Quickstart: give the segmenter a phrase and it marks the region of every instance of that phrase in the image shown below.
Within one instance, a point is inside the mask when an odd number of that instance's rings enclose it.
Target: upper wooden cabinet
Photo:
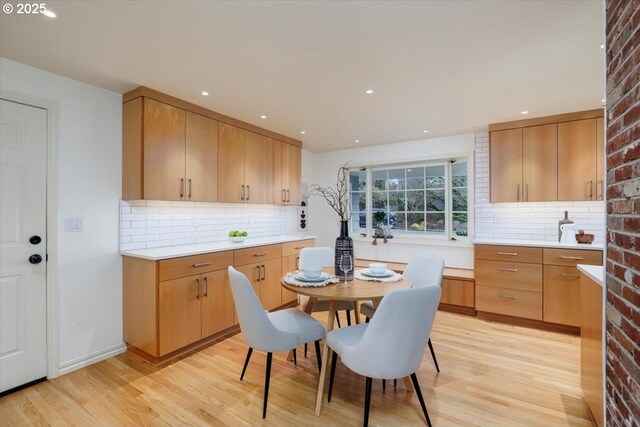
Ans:
[[[563,201],[596,200],[596,196],[597,166],[596,119],[590,119],[561,123],[558,126],[558,200]]]
[[[296,140],[143,87],[123,95],[123,200],[172,200],[247,203],[298,204],[300,200],[300,186],[301,142]]]
[[[603,109],[490,125],[490,199],[492,203],[505,202],[579,201],[586,200],[602,200],[604,165],[604,132]]]
[[[521,194],[522,174],[522,129],[511,129],[491,133],[490,150],[490,161],[491,167],[490,176],[491,186],[490,193],[492,202],[515,202],[520,201]]]

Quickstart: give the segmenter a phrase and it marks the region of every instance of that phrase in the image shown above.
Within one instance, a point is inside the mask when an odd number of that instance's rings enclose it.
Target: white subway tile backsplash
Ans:
[[[489,138],[487,132],[476,133],[475,144],[475,205],[474,226],[476,238],[505,238],[531,240],[557,240],[557,231],[558,221],[564,217],[564,210],[569,211],[569,218],[576,222],[576,229],[583,229],[588,233],[594,233],[596,241],[604,242],[605,203],[601,201],[571,202],[490,203],[489,194]]]
[[[264,237],[287,234],[287,208],[270,205],[253,205],[192,202],[152,201],[122,201],[120,206],[121,218],[121,250],[129,250],[228,240],[228,232],[234,229],[247,230],[252,237]]]

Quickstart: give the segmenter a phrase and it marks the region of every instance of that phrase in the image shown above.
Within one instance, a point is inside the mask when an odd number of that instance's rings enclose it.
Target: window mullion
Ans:
[[[447,161],[445,164],[445,235],[447,240],[451,240],[452,236],[452,223],[453,219],[452,210],[452,182],[451,184],[452,177],[451,173],[452,173],[451,161]]]

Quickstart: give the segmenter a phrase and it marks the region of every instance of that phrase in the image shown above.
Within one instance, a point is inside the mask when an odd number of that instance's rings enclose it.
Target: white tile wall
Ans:
[[[121,218],[120,222],[121,236],[121,250],[128,250],[220,241],[228,239],[228,232],[235,229],[248,231],[250,237],[263,237],[287,234],[287,209],[281,206],[186,202],[156,201],[121,201]]]
[[[569,218],[575,222],[578,229],[583,229],[588,233],[593,233],[596,241],[604,242],[605,206],[604,201],[576,202],[537,202],[515,203],[490,203],[489,194],[489,136],[487,132],[478,132],[475,139],[475,238],[506,238],[528,240],[558,240],[558,221],[564,218],[564,210],[569,211]]]

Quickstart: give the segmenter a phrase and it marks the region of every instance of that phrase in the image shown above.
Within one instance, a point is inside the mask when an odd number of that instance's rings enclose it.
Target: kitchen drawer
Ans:
[[[486,286],[476,286],[476,310],[486,312],[539,320],[542,320],[542,293]]]
[[[475,270],[476,284],[481,285],[523,290],[527,291],[542,292],[542,282],[543,274],[542,265],[511,262],[475,260]]]
[[[567,325],[580,326],[580,274],[577,268],[573,267],[544,265],[544,293],[543,320],[549,322]]]
[[[227,251],[168,259],[159,261],[159,271],[158,273],[159,281],[164,281],[203,273],[227,268],[228,266],[233,264],[233,251]]]
[[[274,245],[269,245],[250,248],[235,250],[234,253],[234,266],[239,266],[272,259],[281,258],[282,254],[282,244],[276,244]]]
[[[549,249],[545,248],[543,252],[544,264],[566,266],[575,266],[578,264],[599,265],[603,265],[603,260],[602,251],[596,250],[563,249]]]
[[[542,263],[542,248],[514,246],[488,245],[475,245],[475,259],[483,260],[504,261],[530,263]]]
[[[282,256],[285,257],[285,256],[298,255],[303,248],[307,247],[311,247],[315,246],[315,239],[310,239],[308,240],[297,241],[285,243],[282,244]]]

